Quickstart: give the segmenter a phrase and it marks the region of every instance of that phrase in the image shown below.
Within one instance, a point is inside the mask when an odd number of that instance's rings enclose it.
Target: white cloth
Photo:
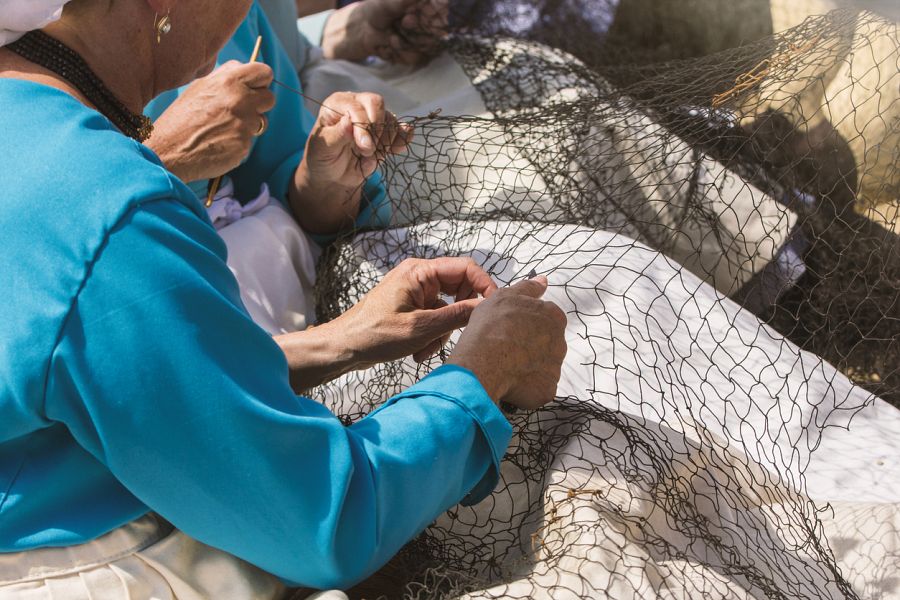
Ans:
[[[271,196],[267,184],[262,184],[259,196],[246,204],[241,204],[234,196],[234,184],[228,179],[223,184],[215,196],[213,202],[207,209],[208,215],[214,226],[218,230],[232,224],[245,217],[253,215],[268,206],[271,200]]]
[[[86,544],[61,548],[46,548],[13,554],[0,554],[0,600],[230,600],[266,600],[279,598],[285,593],[284,585],[276,578],[239,559],[192,539],[155,515],[149,514]]]
[[[498,221],[481,222],[476,229],[449,220],[405,228],[358,235],[340,259],[356,266],[340,268],[351,280],[342,287],[348,302],[356,301],[389,270],[410,256],[437,255],[450,239],[455,253],[472,256],[501,285],[513,284],[532,270],[549,278],[550,288],[544,297],[557,303],[569,314],[568,349],[557,397],[590,398],[618,411],[659,422],[688,419],[683,427],[708,430],[741,446],[740,451],[772,471],[784,470],[784,461],[790,456],[790,469],[804,469],[808,495],[819,501],[900,503],[900,411],[858,387],[817,356],[801,350],[734,303],[705,286],[675,263],[626,237],[576,226]],[[352,383],[374,377],[381,366],[348,375],[327,389],[341,396],[353,389]],[[382,378],[400,389],[412,384],[419,371],[411,363],[402,375]],[[694,394],[677,395],[680,388],[703,391],[704,402],[691,401]],[[348,397],[326,399],[330,407],[341,413]],[[718,390],[733,390],[727,401],[717,402]],[[658,378],[653,392],[641,388],[642,382]],[[668,369],[678,374],[676,380],[666,381]],[[755,444],[765,434],[767,444]]]
[[[314,100],[323,100],[336,91],[376,92],[382,95],[388,108],[397,114],[404,116],[423,117],[440,108],[443,115],[465,115],[491,117],[478,91],[473,87],[470,79],[450,54],[441,54],[423,68],[389,63],[377,60],[364,64],[340,60],[329,60],[324,58],[321,48],[313,48],[310,53],[309,60],[300,73],[304,92],[307,97],[306,105],[312,114],[317,114],[321,107]]]
[[[15,41],[29,31],[40,29],[52,22],[58,20],[62,14],[63,6],[70,0],[0,0],[0,47]]]
[[[252,319],[272,336],[304,329],[315,321],[315,306],[313,295],[316,278],[316,262],[322,252],[279,203],[273,202],[254,212],[244,212],[238,220],[221,228],[218,232],[228,248],[228,265],[240,283],[241,298]]]

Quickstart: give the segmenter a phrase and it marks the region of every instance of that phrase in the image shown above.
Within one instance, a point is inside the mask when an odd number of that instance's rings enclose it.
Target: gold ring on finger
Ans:
[[[257,130],[254,134],[255,138],[261,136],[267,131],[268,127],[268,120],[265,116],[261,115],[259,116],[260,120],[259,125]]]

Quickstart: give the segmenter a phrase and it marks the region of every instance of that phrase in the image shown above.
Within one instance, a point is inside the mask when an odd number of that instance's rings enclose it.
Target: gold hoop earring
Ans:
[[[157,45],[161,43],[162,36],[168,34],[172,28],[172,24],[170,16],[170,11],[166,11],[168,13],[160,18],[158,14],[155,14],[154,21],[154,26],[156,31]]]

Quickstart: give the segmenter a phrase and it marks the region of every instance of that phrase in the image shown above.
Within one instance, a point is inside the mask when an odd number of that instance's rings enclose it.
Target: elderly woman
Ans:
[[[496,401],[536,407],[553,396],[564,349],[560,309],[539,299],[547,283],[539,278],[499,292],[484,271],[463,259],[406,262],[344,317],[309,331],[274,340],[249,319],[225,261],[225,249],[196,196],[141,143],[151,129],[140,110],[152,98],[211,70],[218,51],[249,11],[248,0],[76,0],[69,2],[4,0],[0,12],[0,166],[0,223],[7,249],[0,260],[0,282],[11,294],[0,310],[0,561],[0,598],[276,597],[286,581],[312,587],[346,586],[374,571],[439,514],[461,500],[476,502],[492,489],[511,431]],[[378,411],[348,428],[321,405],[293,393],[352,369],[411,354],[425,355],[471,316],[472,320],[449,365],[386,401]],[[245,70],[249,86],[262,87],[272,77],[265,66]],[[322,154],[344,143],[344,132],[331,139],[323,125]],[[448,306],[437,298],[443,292],[460,300]]]

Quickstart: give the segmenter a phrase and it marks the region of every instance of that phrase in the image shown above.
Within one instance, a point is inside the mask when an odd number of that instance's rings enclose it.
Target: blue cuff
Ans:
[[[356,229],[384,229],[390,227],[392,216],[392,207],[388,197],[381,173],[377,171],[366,180],[364,185],[360,212],[356,220]]]
[[[292,185],[295,174],[302,160],[305,148],[295,152],[288,158],[265,180],[269,186],[270,194],[276,199],[291,213],[289,198],[289,191]]]
[[[461,502],[466,506],[476,504],[492,493],[498,481],[500,464],[512,438],[512,428],[505,416],[489,396],[473,373],[467,369],[454,365],[444,365],[433,372],[403,392],[391,398],[382,408],[395,403],[402,398],[425,396],[439,397],[454,403],[464,410],[478,425],[491,451],[491,466],[479,482]]]

